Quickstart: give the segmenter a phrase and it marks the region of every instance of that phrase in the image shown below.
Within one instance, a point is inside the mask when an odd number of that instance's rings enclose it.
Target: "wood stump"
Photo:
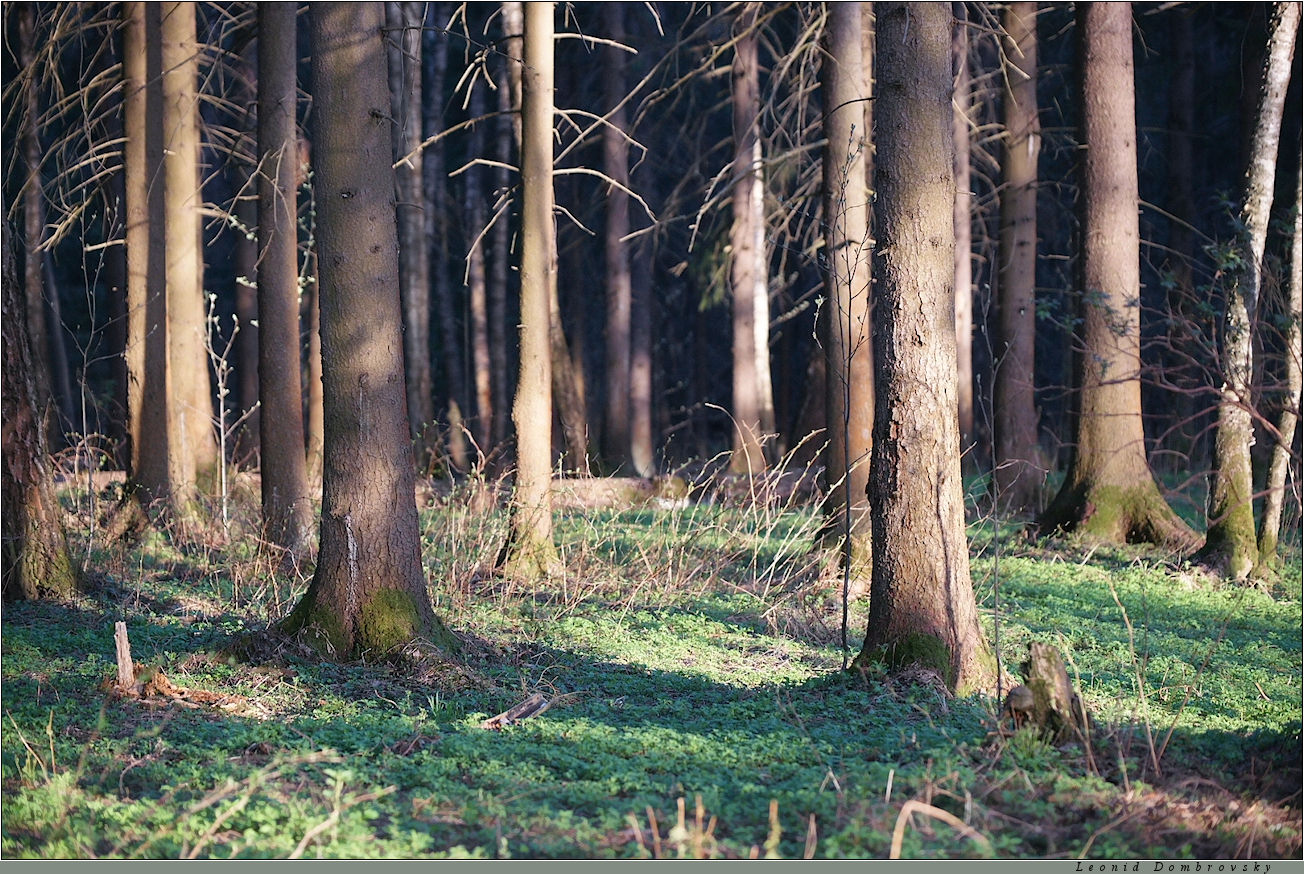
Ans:
[[[1025,685],[1014,688],[1007,699],[1006,708],[1017,723],[1036,725],[1055,745],[1076,741],[1083,741],[1086,737],[1089,717],[1079,695],[1072,688],[1061,656],[1055,648],[1045,644],[1034,642],[1029,645],[1029,659],[1021,666]]]

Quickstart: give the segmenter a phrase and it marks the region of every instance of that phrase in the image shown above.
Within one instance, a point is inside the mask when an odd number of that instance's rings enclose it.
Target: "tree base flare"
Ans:
[[[1083,484],[1063,488],[1047,510],[1036,522],[1036,531],[1048,534],[1077,532],[1091,539],[1112,543],[1150,543],[1185,554],[1194,551],[1200,545],[1200,538],[1165,502],[1152,481],[1129,487]]]

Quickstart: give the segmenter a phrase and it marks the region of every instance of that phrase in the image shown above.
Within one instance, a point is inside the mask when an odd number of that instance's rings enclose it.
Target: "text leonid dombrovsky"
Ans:
[[[1206,861],[1174,862],[1157,861],[1144,863],[1139,861],[1121,862],[1091,862],[1077,861],[1075,872],[1098,872],[1098,874],[1110,874],[1110,872],[1146,872],[1169,874],[1268,874],[1271,868],[1271,863],[1263,862],[1211,862]]]

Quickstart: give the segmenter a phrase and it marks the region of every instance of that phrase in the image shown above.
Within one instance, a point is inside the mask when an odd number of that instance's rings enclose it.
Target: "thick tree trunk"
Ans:
[[[604,233],[604,246],[606,271],[605,380],[604,424],[602,438],[604,461],[612,470],[622,468],[630,460],[631,392],[631,319],[632,291],[629,246],[623,239],[630,229],[628,194],[612,184],[607,194]],[[607,105],[613,106],[603,131],[603,164],[606,175],[619,184],[629,186],[629,160],[627,138],[628,118],[623,102],[626,98],[624,49],[605,48],[607,58],[604,95]],[[604,6],[604,21],[608,38],[618,43],[624,43],[624,3],[609,3]]]
[[[970,148],[973,106],[972,79],[969,67],[968,21],[959,18],[953,28],[952,45],[954,76],[953,119],[954,160],[956,193],[953,220],[955,232],[954,272],[957,374],[959,427],[962,450],[970,450],[974,439],[974,381],[972,346],[973,332],[972,245],[973,197],[971,189]],[[953,3],[957,15],[964,15],[965,3]]]
[[[875,327],[876,405],[869,493],[873,517],[873,562],[869,622],[864,647],[855,664],[922,665],[937,672],[950,688],[962,694],[995,682],[995,663],[978,626],[965,534],[957,406],[954,304],[954,198],[950,47],[953,21],[949,5],[933,3],[877,3],[876,8],[879,75],[876,112],[877,245]]]
[[[1252,383],[1254,374],[1254,322],[1257,316],[1262,267],[1275,182],[1278,146],[1296,36],[1300,21],[1300,4],[1296,2],[1274,3],[1268,50],[1260,83],[1260,96],[1251,144],[1245,194],[1240,215],[1239,268],[1232,270],[1224,317],[1221,369],[1222,382],[1214,449],[1214,474],[1209,503],[1210,524],[1200,559],[1237,579],[1245,579],[1258,562],[1250,449],[1254,442]]]
[[[258,292],[259,398],[268,415],[260,417],[261,494],[265,537],[296,560],[309,550],[313,527],[308,493],[302,405],[298,287],[297,227],[297,174],[299,157],[296,129],[296,10],[292,4],[265,4],[259,7],[258,132],[259,168],[258,235],[260,254]]]
[[[525,8],[522,77],[522,152],[521,173],[522,188],[520,368],[513,413],[517,439],[517,469],[509,538],[496,564],[503,576],[534,579],[553,573],[560,565],[553,541],[550,497],[552,397],[549,296],[556,277],[555,230],[553,212],[553,3],[530,3]]]
[[[1283,406],[1277,426],[1277,439],[1274,445],[1267,476],[1258,544],[1260,565],[1271,566],[1277,562],[1277,550],[1287,477],[1291,460],[1291,449],[1304,400],[1304,369],[1301,365],[1301,355],[1304,351],[1304,334],[1301,329],[1304,319],[1304,279],[1301,275],[1304,260],[1304,161],[1302,161],[1296,194],[1295,218],[1291,249],[1291,272],[1286,284],[1288,302],[1286,314],[1288,321],[1284,346],[1285,365]]]
[[[1041,530],[1080,530],[1091,537],[1110,542],[1149,542],[1185,552],[1198,544],[1198,538],[1171,510],[1160,495],[1147,462],[1141,414],[1140,358],[1138,186],[1130,4],[1095,3],[1078,8],[1082,44],[1083,166],[1082,174],[1083,240],[1080,316],[1082,350],[1079,354],[1076,438],[1072,461],[1060,491],[1037,522]]]
[[[378,658],[418,641],[454,651],[458,643],[433,612],[423,571],[407,417],[402,347],[398,339],[402,327],[390,127],[375,120],[388,106],[382,3],[315,3],[308,15],[315,105],[323,365],[325,396],[325,460],[319,557],[308,592],[281,625],[282,633],[295,634],[331,659]]]
[[[1035,370],[1037,225],[1037,186],[1040,133],[1037,98],[1037,4],[1033,2],[1008,3],[1003,13],[1004,103],[1005,138],[1002,153],[1003,186],[1001,192],[997,303],[998,330],[994,382],[994,462],[991,493],[999,512],[1017,515],[1041,510],[1041,492],[1048,472],[1039,446],[1034,374]]]
[[[769,394],[761,388],[761,381],[769,379],[768,346],[758,343],[758,336],[768,336],[768,298],[761,327],[758,323],[762,311],[757,297],[767,285],[764,237],[763,186],[758,125],[760,109],[757,19],[760,4],[744,3],[737,17],[732,79],[734,150],[732,206],[733,216],[730,239],[732,251],[730,277],[732,304],[733,378],[733,451],[729,467],[735,474],[756,474],[764,471],[767,465],[763,444],[766,432],[764,421],[764,400]],[[759,366],[764,353],[765,367]]]
[[[171,371],[172,404],[179,421],[180,443],[171,449],[177,454],[179,483],[188,490],[197,482],[214,483],[219,459],[208,355],[208,329],[203,288],[203,262],[200,250],[202,194],[199,181],[198,72],[198,46],[196,40],[196,11],[194,2],[163,3],[162,18],[163,109],[164,113],[166,200],[165,239],[169,334],[169,367]]]
[[[5,599],[71,598],[80,586],[79,574],[70,558],[64,533],[62,512],[54,492],[45,433],[38,404],[35,373],[23,291],[16,274],[10,235],[6,227],[3,238],[0,269],[2,308],[0,330],[3,334],[3,366],[0,370],[3,417],[3,475],[0,486],[3,503],[3,541],[0,589]]]
[[[870,569],[870,522],[867,492],[873,420],[872,363],[870,309],[871,240],[869,226],[869,193],[865,168],[869,136],[863,127],[865,94],[861,3],[851,2],[829,5],[821,77],[824,106],[823,208],[826,267],[824,283],[827,296],[819,315],[825,374],[825,419],[828,424],[825,455],[827,490],[824,506],[824,543],[839,550],[842,569],[850,572],[852,584],[861,589]]]

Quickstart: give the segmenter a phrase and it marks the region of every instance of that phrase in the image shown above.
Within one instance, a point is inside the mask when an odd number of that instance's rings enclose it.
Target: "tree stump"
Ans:
[[[1029,645],[1029,659],[1021,666],[1026,688],[1032,695],[1031,707],[1026,710],[1027,722],[1038,726],[1054,745],[1084,739],[1087,726],[1087,714],[1079,696],[1072,688],[1061,656],[1055,648],[1045,644],[1034,642]]]

